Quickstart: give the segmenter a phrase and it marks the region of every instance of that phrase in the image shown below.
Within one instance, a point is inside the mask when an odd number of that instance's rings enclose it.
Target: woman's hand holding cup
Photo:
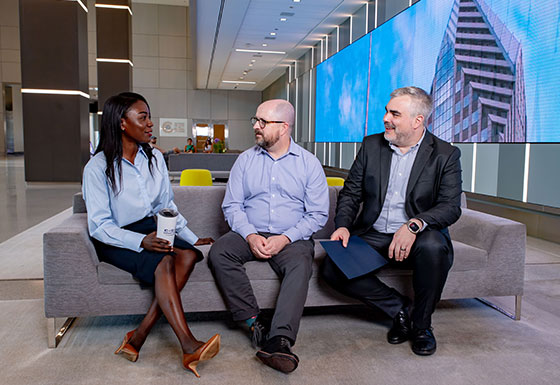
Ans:
[[[173,252],[173,245],[168,241],[159,237],[158,239],[156,231],[154,231],[143,238],[141,245],[143,248],[149,251],[162,252]]]

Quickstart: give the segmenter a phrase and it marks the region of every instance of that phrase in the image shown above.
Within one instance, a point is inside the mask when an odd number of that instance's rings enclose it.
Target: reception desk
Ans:
[[[185,169],[205,169],[209,170],[214,178],[228,178],[231,169],[239,154],[235,153],[181,153],[179,154],[170,154],[169,157],[169,164],[168,164],[170,175],[175,176],[180,175],[181,171]]]

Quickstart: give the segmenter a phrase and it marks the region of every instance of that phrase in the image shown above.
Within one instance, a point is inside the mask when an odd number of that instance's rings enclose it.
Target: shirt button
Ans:
[[[274,210],[272,208],[271,213],[274,213]]]
[[[272,177],[272,180],[275,181],[275,177]]]
[[[399,173],[399,176],[402,176],[402,173]]]
[[[272,194],[272,197],[275,198],[275,194]]]
[[[394,195],[398,195],[398,192],[395,192]]]

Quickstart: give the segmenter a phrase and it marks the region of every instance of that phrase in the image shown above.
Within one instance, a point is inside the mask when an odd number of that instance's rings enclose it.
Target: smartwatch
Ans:
[[[417,223],[411,220],[410,219],[407,223],[407,227],[410,232],[414,234],[417,234],[419,231],[420,233],[421,228]]]

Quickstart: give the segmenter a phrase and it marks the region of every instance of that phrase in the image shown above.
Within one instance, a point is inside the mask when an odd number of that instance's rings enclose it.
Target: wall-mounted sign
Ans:
[[[164,118],[160,118],[159,131],[159,135],[162,136],[185,137],[189,136],[191,125],[190,119]]]

